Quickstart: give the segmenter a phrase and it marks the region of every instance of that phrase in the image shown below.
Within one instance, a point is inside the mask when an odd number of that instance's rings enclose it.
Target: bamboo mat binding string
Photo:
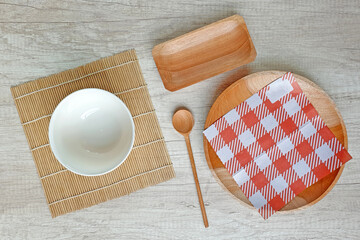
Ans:
[[[50,211],[53,217],[87,207],[128,194],[142,188],[168,180],[174,177],[175,175],[149,94],[141,72],[135,50],[131,50],[84,65],[77,68],[16,86],[11,88],[16,107],[42,184]],[[134,147],[128,158],[120,167],[105,175],[93,177],[86,177],[74,174],[63,167],[55,158],[49,146],[47,133],[49,123],[52,113],[59,102],[70,93],[84,88],[100,88],[111,92],[118,96],[128,107],[133,117],[136,131]]]

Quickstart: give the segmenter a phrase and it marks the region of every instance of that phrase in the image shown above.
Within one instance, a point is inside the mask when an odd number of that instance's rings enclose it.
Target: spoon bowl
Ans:
[[[173,116],[173,120],[172,118],[173,125],[176,131],[183,135],[189,135],[194,125],[194,119],[192,114],[189,110],[183,109],[179,109],[181,110],[176,111],[174,115]]]

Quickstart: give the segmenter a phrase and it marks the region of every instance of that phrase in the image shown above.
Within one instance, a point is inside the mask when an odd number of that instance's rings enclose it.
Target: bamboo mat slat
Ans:
[[[83,66],[13,87],[11,90],[26,137],[44,190],[46,198],[52,217],[54,217],[84,208],[122,196],[138,190],[173,178],[175,175],[151,99],[139,65],[135,50],[131,50],[90,63]],[[73,92],[85,88],[98,88],[106,90],[115,94],[127,105],[133,117],[135,126],[135,140],[133,149],[128,158],[120,167],[109,173],[101,176],[89,177],[81,176],[68,171],[57,161],[50,148],[48,137],[48,126],[53,112],[62,99]]]

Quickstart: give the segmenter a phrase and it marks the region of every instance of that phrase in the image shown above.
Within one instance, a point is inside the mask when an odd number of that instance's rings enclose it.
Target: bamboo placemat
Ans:
[[[103,202],[170,179],[175,176],[174,170],[168,154],[164,140],[138,61],[135,50],[131,50],[90,63],[80,67],[16,86],[11,88],[12,93],[18,112],[45,194],[52,217],[54,217]],[[128,158],[122,165],[115,170],[103,176],[87,177],[75,174],[65,169],[55,158],[49,145],[48,134],[48,127],[52,113],[61,100],[73,92],[85,88],[98,88],[106,90],[115,94],[127,105],[133,117],[135,126],[135,140],[133,149]]]

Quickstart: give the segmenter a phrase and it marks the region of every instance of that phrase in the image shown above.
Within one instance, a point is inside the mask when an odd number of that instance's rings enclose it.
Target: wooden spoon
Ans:
[[[174,115],[172,120],[175,130],[177,131],[184,136],[186,143],[189,156],[191,164],[193,174],[198,196],[200,206],[204,223],[204,224],[206,228],[209,226],[208,222],[205,208],[199,183],[195,164],[192,150],[189,135],[193,127],[194,123],[194,119],[190,111],[189,111],[185,109],[183,109],[176,111]]]

